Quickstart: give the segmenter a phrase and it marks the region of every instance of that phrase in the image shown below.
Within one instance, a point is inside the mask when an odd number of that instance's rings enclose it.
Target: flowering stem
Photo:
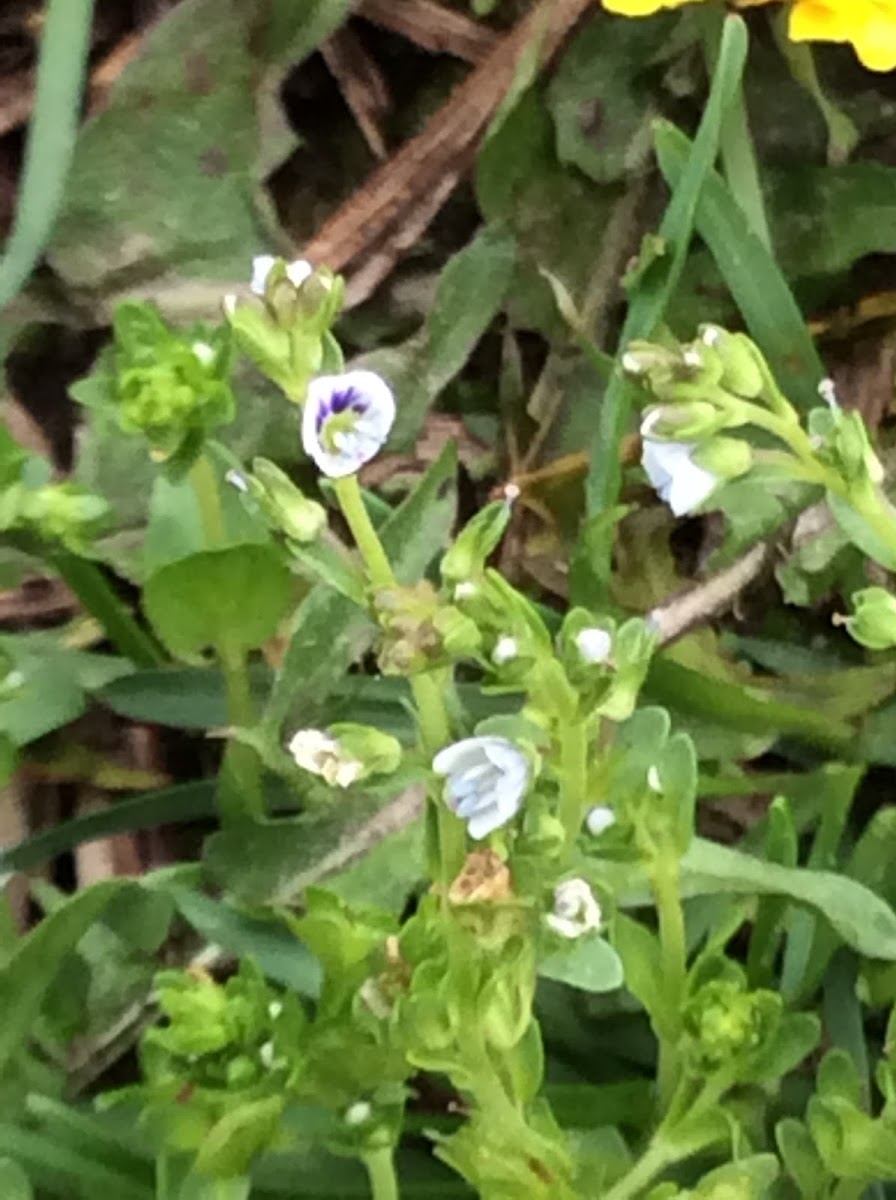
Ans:
[[[581,828],[588,802],[587,780],[588,736],[586,723],[575,720],[562,728],[560,743],[560,761],[562,777],[559,814],[565,830],[565,851],[570,851]]]
[[[375,592],[395,588],[397,583],[392,567],[364,504],[356,475],[333,479],[334,489],[344,516],[366,566],[370,582]],[[410,682],[418,714],[421,748],[429,759],[451,741],[451,731],[442,689],[430,672],[411,675]],[[447,897],[447,886],[461,868],[465,857],[465,833],[463,824],[442,802],[436,802],[441,873],[444,893]]]
[[[377,591],[396,587],[396,580],[391,565],[365,506],[356,475],[349,475],[333,480],[334,489],[344,516],[367,568],[372,587]]]
[[[398,1200],[399,1196],[398,1183],[394,1167],[393,1152],[391,1146],[366,1153],[362,1159],[367,1171],[370,1183],[372,1200]]]
[[[664,1012],[657,1015],[657,1033],[659,1040],[658,1092],[661,1110],[667,1112],[678,1082],[678,1045],[681,1034],[681,1018],[684,1000],[687,969],[687,951],[685,925],[680,895],[678,860],[667,852],[656,859],[651,872],[651,880],[657,909],[663,977]]]
[[[630,1200],[644,1190],[663,1169],[676,1161],[678,1157],[661,1139],[655,1138],[642,1156],[630,1171],[611,1188],[604,1196],[604,1200]]]
[[[218,801],[221,818],[226,823],[247,819],[256,820],[263,816],[265,810],[259,759],[254,750],[247,745],[231,741],[226,749],[219,777]],[[215,650],[225,679],[229,722],[236,726],[249,727],[255,722],[255,716],[245,654],[239,645],[227,639],[216,645]],[[191,470],[190,476],[197,498],[206,545],[210,549],[220,548],[226,537],[217,478],[211,460],[204,454],[197,458]]]

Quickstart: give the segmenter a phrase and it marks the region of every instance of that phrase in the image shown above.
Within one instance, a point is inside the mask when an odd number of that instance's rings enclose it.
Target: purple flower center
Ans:
[[[321,404],[316,415],[315,427],[319,434],[326,420],[335,415],[350,411],[360,414],[366,411],[368,405],[355,387],[349,387],[339,391],[334,391],[325,403]]]

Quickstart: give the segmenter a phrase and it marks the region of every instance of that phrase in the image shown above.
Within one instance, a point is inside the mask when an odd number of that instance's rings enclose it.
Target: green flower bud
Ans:
[[[746,441],[730,437],[718,436],[700,444],[692,455],[694,462],[720,480],[734,479],[747,473],[752,465],[752,449]]]
[[[15,529],[34,536],[47,543],[59,543],[76,553],[84,551],[110,509],[104,499],[73,484],[47,484],[33,489],[19,483],[7,489],[0,499],[0,529]]]
[[[475,657],[480,652],[482,639],[478,628],[474,621],[454,606],[448,606],[438,610],[433,619],[433,625],[440,638],[444,654],[451,660]]]
[[[308,543],[314,541],[326,525],[326,512],[322,505],[306,497],[282,470],[264,458],[255,458],[252,463],[253,475],[248,481],[252,494],[258,501],[272,525],[292,540],[299,543]]]
[[[373,774],[391,774],[399,767],[402,757],[402,747],[396,738],[373,727],[355,723],[343,722],[329,726],[329,732],[338,742],[344,754],[362,764],[361,779]]]
[[[440,569],[443,581],[449,585],[458,585],[476,578],[483,572],[485,561],[498,544],[508,524],[511,513],[511,504],[509,499],[490,502],[469,521],[442,558]]]
[[[700,341],[716,355],[721,365],[719,384],[724,390],[743,399],[752,400],[760,397],[765,388],[768,369],[759,350],[747,336],[741,333],[732,334],[715,325],[708,324],[700,326]]]
[[[884,478],[883,468],[870,443],[867,428],[859,411],[847,411],[837,408],[819,408],[811,411],[808,421],[809,431],[819,448],[819,456],[837,470],[851,487],[861,489],[879,485]]]
[[[694,441],[709,437],[732,424],[729,414],[707,401],[687,401],[679,404],[670,404],[648,410],[645,416],[652,438],[676,441]]]
[[[236,344],[256,365],[263,373],[285,390],[291,386],[293,378],[290,337],[268,310],[252,303],[237,303],[235,296],[225,298],[225,313]],[[304,398],[298,396],[290,397],[296,399]]]
[[[494,965],[478,996],[477,1002],[478,1018],[477,1025],[490,1043],[500,1050],[509,1050],[518,1043],[525,1033],[530,1021],[535,986],[534,951],[530,943],[526,942],[521,950],[512,957],[508,956]]]
[[[776,993],[760,990],[748,992],[742,982],[729,978],[720,978],[704,984],[686,1004],[684,1015],[684,1027],[691,1041],[690,1056],[697,1070],[715,1070],[739,1058],[747,1058],[762,1047],[780,1018],[783,1003]]]
[[[883,588],[874,586],[855,592],[852,596],[853,615],[845,618],[835,618],[835,623],[844,624],[852,637],[862,645],[872,650],[884,650],[896,646],[896,599]]]

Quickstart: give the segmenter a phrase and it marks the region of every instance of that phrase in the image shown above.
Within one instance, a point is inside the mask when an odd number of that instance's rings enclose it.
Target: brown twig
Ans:
[[[383,164],[320,229],[304,251],[306,258],[338,270],[354,266],[348,292],[355,303],[367,296],[389,273],[400,254],[420,236],[470,164],[478,140],[509,91],[525,53],[535,44],[539,63],[547,63],[581,15],[591,6],[593,0],[544,0],[508,34],[455,91],[420,133]]]
[[[498,35],[481,23],[431,0],[359,0],[356,11],[358,15],[411,41],[422,49],[434,53],[445,53],[477,64],[493,51],[498,41]]]
[[[382,162],[387,156],[387,147],[381,124],[393,106],[386,82],[376,62],[367,52],[362,42],[350,25],[345,25],[322,44],[321,53],[373,155]]]

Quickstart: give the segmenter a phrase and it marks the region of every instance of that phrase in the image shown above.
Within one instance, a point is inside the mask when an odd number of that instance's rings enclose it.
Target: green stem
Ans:
[[[588,743],[587,725],[581,721],[576,721],[565,726],[562,730],[560,738],[560,761],[562,777],[559,814],[565,830],[565,849],[568,854],[582,826],[588,802],[587,787]]]
[[[220,772],[218,798],[220,814],[224,823],[261,819],[265,813],[260,763],[256,752],[249,746],[232,741],[227,746]],[[234,726],[249,727],[256,723],[246,656],[239,644],[222,640],[215,648],[225,678],[229,722]],[[190,475],[197,498],[206,546],[211,550],[221,547],[227,540],[217,476],[213,463],[207,455],[201,454],[194,462]]]
[[[394,572],[365,506],[356,475],[349,475],[333,481],[335,492],[344,516],[367,568],[370,583],[376,592],[397,587]],[[432,672],[411,676],[410,682],[418,714],[421,748],[428,759],[451,741],[451,730],[442,690]],[[447,897],[447,887],[463,865],[466,851],[465,829],[462,822],[441,802],[436,802],[440,862],[443,892]]]
[[[164,664],[165,656],[150,635],[141,628],[129,609],[119,597],[98,565],[90,560],[63,550],[46,556],[87,610],[99,623],[117,650],[137,666],[152,667]]]
[[[451,730],[442,690],[436,677],[431,673],[412,675],[410,682],[418,713],[421,747],[428,760],[451,741]],[[443,896],[446,900],[450,884],[463,866],[466,856],[466,834],[464,824],[443,802],[437,801],[435,806],[437,819],[440,870]]]
[[[155,1200],[169,1200],[170,1193],[169,1188],[169,1161],[167,1153],[163,1152],[156,1156],[155,1165]]]
[[[652,884],[657,908],[663,977],[664,1012],[657,1022],[657,1033],[659,1040],[658,1088],[661,1111],[667,1112],[678,1083],[679,1072],[678,1047],[681,1036],[681,1022],[685,991],[687,968],[687,950],[684,917],[680,896],[678,861],[670,856],[663,856],[655,862],[652,872]]]
[[[334,489],[346,520],[368,570],[371,584],[376,591],[396,587],[396,581],[391,565],[367,511],[356,476],[351,475],[333,480]]]
[[[645,1153],[625,1176],[604,1194],[603,1200],[631,1200],[644,1190],[664,1168],[676,1161],[677,1156],[657,1137],[650,1145]]]
[[[390,1147],[372,1151],[362,1157],[370,1182],[372,1200],[398,1200],[399,1196],[398,1183],[394,1167],[393,1151]]]

